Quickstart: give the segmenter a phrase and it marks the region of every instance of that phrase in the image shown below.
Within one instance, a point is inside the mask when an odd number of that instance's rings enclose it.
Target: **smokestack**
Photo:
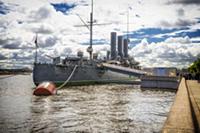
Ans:
[[[118,36],[118,54],[122,59],[123,57],[123,36]]]
[[[116,39],[117,33],[115,32],[111,32],[111,59],[116,59],[117,56],[116,51]]]
[[[128,40],[126,39],[124,39],[123,43],[124,41],[124,49],[123,50],[125,59],[126,58],[128,58]]]

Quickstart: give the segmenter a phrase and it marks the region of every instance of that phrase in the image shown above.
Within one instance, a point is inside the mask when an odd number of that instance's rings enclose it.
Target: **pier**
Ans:
[[[171,108],[168,116],[163,128],[163,133],[170,133],[174,132],[185,133],[191,133],[200,132],[199,126],[200,128],[200,83],[197,81],[192,80],[188,80],[186,81],[183,77],[179,85],[175,100]]]
[[[178,88],[179,80],[178,82],[178,77],[176,75],[176,71],[171,72],[170,69],[171,68],[162,68],[162,74],[164,75],[159,75],[158,76],[159,72],[153,75],[152,72],[148,72],[143,70],[140,70],[132,68],[115,65],[106,63],[102,63],[101,66],[108,70],[114,71],[115,72],[129,75],[134,76],[139,78],[141,82],[141,88],[152,88],[167,89],[171,89],[176,90]],[[158,71],[159,69],[159,68],[157,69],[152,69],[152,71]],[[122,82],[126,83],[125,81]]]
[[[179,80],[178,77],[161,76],[156,76],[147,75],[143,76],[141,78],[141,88],[156,88],[163,89],[161,88],[168,89],[177,90],[179,84]]]

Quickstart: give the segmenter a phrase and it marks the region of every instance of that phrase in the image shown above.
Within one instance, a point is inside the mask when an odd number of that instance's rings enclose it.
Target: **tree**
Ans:
[[[197,60],[192,63],[188,69],[190,73],[195,74],[197,78],[199,78],[200,72],[200,58],[197,59]]]

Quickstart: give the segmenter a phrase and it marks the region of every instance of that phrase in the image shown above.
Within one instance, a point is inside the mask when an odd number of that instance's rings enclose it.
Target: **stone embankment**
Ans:
[[[186,81],[183,77],[181,81],[182,82],[180,82],[176,96],[173,104],[171,108],[168,116],[163,128],[163,133],[176,133],[174,132],[183,133],[191,133],[200,132],[199,128],[200,126],[200,84],[198,81],[188,80]]]

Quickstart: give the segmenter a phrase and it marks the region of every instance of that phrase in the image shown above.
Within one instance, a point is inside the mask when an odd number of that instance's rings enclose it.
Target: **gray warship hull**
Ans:
[[[108,70],[102,69],[101,67],[97,67],[97,65],[78,65],[74,73],[69,81],[67,85],[80,85],[93,84],[116,83],[133,83],[136,78],[132,76],[130,76],[126,74],[122,74],[118,73]],[[68,78],[72,72],[75,66],[76,65],[66,65],[46,64],[39,64],[39,63],[34,65],[33,74],[33,80],[36,85],[44,81],[51,81],[55,83],[57,85],[64,83]]]

